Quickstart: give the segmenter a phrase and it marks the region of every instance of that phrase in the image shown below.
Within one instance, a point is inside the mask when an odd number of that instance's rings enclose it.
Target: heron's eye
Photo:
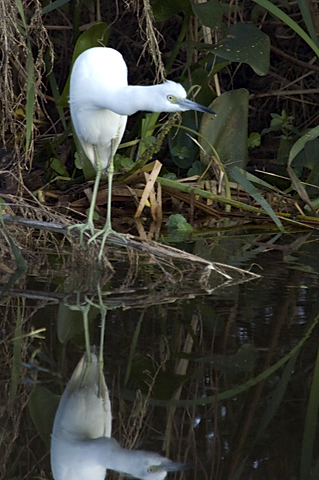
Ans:
[[[153,465],[149,467],[148,470],[149,473],[153,473],[158,471],[158,467],[155,465]]]
[[[169,95],[168,94],[167,99],[170,103],[176,103],[176,97],[172,96],[174,95]]]

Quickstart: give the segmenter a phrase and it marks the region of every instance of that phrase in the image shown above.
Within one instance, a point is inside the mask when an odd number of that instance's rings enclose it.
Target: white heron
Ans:
[[[182,85],[171,81],[166,81],[162,84],[149,86],[135,86],[128,85],[126,64],[121,54],[112,48],[104,47],[96,47],[84,51],[76,60],[72,70],[70,82],[70,109],[74,129],[87,156],[96,170],[96,176],[87,223],[70,226],[69,230],[76,227],[80,229],[80,243],[82,244],[84,231],[89,230],[91,234],[90,242],[99,236],[103,234],[99,255],[100,260],[107,236],[112,233],[123,238],[111,228],[111,191],[114,168],[113,159],[126,127],[127,116],[135,113],[139,110],[153,112],[183,112],[189,110],[196,110],[202,112],[215,113],[206,107],[186,99],[186,92]],[[100,179],[102,174],[106,169],[108,178],[108,197],[106,222],[104,228],[96,233],[94,229],[93,216]]]
[[[54,480],[104,480],[108,468],[142,480],[163,480],[168,472],[185,469],[185,464],[176,463],[155,453],[143,451],[135,451],[122,448],[111,436],[111,424],[112,420],[110,400],[101,364],[93,350],[89,355],[84,354],[74,371],[61,398],[54,422],[51,444],[51,464]]]

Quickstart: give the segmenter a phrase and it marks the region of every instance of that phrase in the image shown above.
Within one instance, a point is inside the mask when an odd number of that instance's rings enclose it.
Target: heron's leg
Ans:
[[[88,317],[91,307],[90,302],[86,296],[84,302],[80,299],[80,293],[77,293],[75,303],[69,304],[66,297],[63,303],[66,307],[73,311],[78,311],[82,313],[85,341],[87,360],[86,370],[85,374],[83,378],[85,378],[87,372],[90,368],[92,363],[92,355],[90,343],[89,326],[89,322]]]
[[[110,233],[118,237],[123,240],[126,245],[127,240],[121,235],[113,230],[111,224],[111,212],[112,190],[112,186],[114,170],[114,153],[115,155],[114,146],[114,138],[111,141],[111,159],[109,165],[107,169],[108,181],[108,194],[107,209],[107,213],[106,222],[104,228],[91,237],[88,243],[94,241],[98,236],[102,235],[102,240],[99,255],[99,260],[101,260],[102,255],[105,243],[106,240]]]
[[[102,295],[101,288],[100,284],[97,285],[98,299],[98,304],[95,303],[87,298],[88,303],[93,306],[99,308],[101,317],[101,331],[100,335],[99,356],[99,392],[101,392],[103,385],[102,379],[103,375],[104,361],[103,357],[104,343],[105,331],[105,327],[107,312],[107,308],[103,301]]]
[[[100,285],[98,285],[98,289],[99,305],[101,316],[101,328],[100,337],[99,358],[100,377],[99,388],[99,392],[101,391],[102,387],[102,383],[101,381],[103,374],[104,361],[103,356],[104,343],[105,331],[105,325],[106,321],[107,309],[104,303],[102,298]]]
[[[80,231],[80,245],[84,244],[83,243],[83,234],[88,229],[93,237],[95,232],[93,218],[97,195],[101,176],[103,168],[102,169],[102,164],[98,150],[98,149],[95,145],[93,146],[95,158],[96,172],[96,176],[93,191],[89,212],[88,219],[86,223],[82,224],[76,224],[68,227],[68,234],[73,228],[78,228]]]

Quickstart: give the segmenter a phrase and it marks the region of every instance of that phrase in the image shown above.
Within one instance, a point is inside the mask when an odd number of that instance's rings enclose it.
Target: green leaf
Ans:
[[[314,140],[306,142],[303,149],[294,159],[291,165],[294,168],[295,174],[297,169],[302,172],[305,168],[310,170],[310,174],[306,177],[305,183],[313,185],[317,187],[306,186],[307,192],[312,195],[318,195],[318,191],[319,181],[319,165],[318,158],[319,142],[319,138],[314,139]]]
[[[213,146],[218,153],[221,162],[226,168],[236,166],[245,169],[248,159],[248,149],[247,145],[248,127],[248,108],[249,92],[244,89],[240,89],[223,93],[221,96],[217,97],[211,105],[211,107],[216,113],[216,117],[209,114],[204,114],[201,124],[200,132]],[[211,158],[201,151],[201,160],[206,167]],[[199,140],[205,151],[207,151],[207,143],[203,140]],[[208,152],[210,156],[213,152]]]
[[[31,417],[34,424],[39,434],[45,443],[48,445],[50,444],[50,439],[52,431],[55,414],[59,403],[60,397],[54,394],[49,390],[41,385],[37,385],[32,392],[29,399],[28,405]]]
[[[117,172],[123,169],[123,168],[130,169],[135,165],[135,162],[129,157],[123,156],[119,154],[116,154],[114,158],[114,168],[116,172]]]
[[[43,8],[42,11],[42,15],[44,15],[54,10],[59,8],[67,3],[68,3],[72,0],[56,0],[51,3]]]
[[[196,160],[192,165],[192,167],[188,170],[187,175],[189,177],[191,177],[195,175],[201,176],[204,170],[203,164],[200,161]]]
[[[291,18],[284,12],[279,8],[268,0],[252,0],[256,3],[260,5],[266,9],[278,18],[288,26],[300,36],[310,47],[319,58],[319,49],[315,42],[311,39],[307,33]]]
[[[302,14],[302,16],[308,31],[313,42],[319,47],[319,45],[316,31],[312,18],[312,13],[309,8],[308,2],[305,0],[297,0],[298,5]],[[314,11],[313,12],[315,15]]]
[[[32,136],[33,122],[34,109],[35,101],[35,86],[34,69],[34,65],[31,46],[30,42],[28,41],[27,66],[27,90],[26,113],[26,155],[28,155],[30,145]]]
[[[261,135],[257,132],[252,132],[249,137],[248,140],[248,148],[252,148],[259,147],[261,144]]]
[[[212,0],[202,3],[197,3],[192,5],[193,12],[195,16],[199,19],[202,24],[213,29],[220,27],[222,19],[223,13],[223,8],[218,0]]]
[[[74,164],[77,169],[82,170],[83,168],[81,160],[79,155],[78,152],[75,152],[74,157]],[[84,155],[84,152],[83,153]]]
[[[299,139],[296,142],[291,149],[288,162],[289,166],[293,160],[297,155],[305,146],[305,144],[311,140],[313,140],[319,136],[319,126],[317,126],[312,129],[304,135]]]
[[[168,136],[170,152],[173,158],[175,164],[182,168],[190,168],[198,155],[198,147],[193,139],[195,135],[183,129],[178,129],[177,133],[171,129]],[[209,105],[215,96],[210,86],[207,72],[202,68],[198,68],[191,74],[191,82],[187,81],[183,83],[184,88],[189,92],[191,85],[200,87],[199,91],[196,97],[195,101],[203,105]],[[197,132],[199,122],[203,115],[193,111],[188,111],[183,113],[182,122],[182,126]],[[193,99],[189,94],[189,98]]]
[[[174,215],[170,215],[167,225],[169,231],[176,230],[180,232],[184,232],[191,233],[193,230],[192,226],[188,223],[186,219],[180,214],[176,214]]]
[[[99,220],[100,216],[99,215],[95,210],[93,213],[93,220],[95,221]],[[90,208],[88,208],[85,212],[86,216],[89,217]]]
[[[171,172],[164,174],[163,177],[164,178],[172,180],[176,180],[177,179],[177,175],[175,173]]]
[[[61,343],[64,343],[71,339],[75,340],[79,335],[82,339],[83,331],[83,310],[71,308],[67,305],[60,303],[59,306],[57,320],[57,326],[58,338]],[[98,308],[94,306],[89,309],[88,318],[89,322],[93,321],[99,314],[100,312]]]
[[[294,186],[298,192],[299,196],[309,205],[312,210],[315,210],[304,187],[300,181],[292,167],[306,167],[311,169],[311,173],[307,181],[319,186],[319,174],[317,166],[317,156],[316,147],[317,142],[316,140],[319,136],[319,126],[317,126],[298,139],[291,149],[290,151],[287,170]],[[311,141],[311,144],[307,143]]]
[[[225,34],[223,38],[216,46],[212,48],[215,54],[222,58],[230,61],[246,63],[259,75],[265,75],[269,72],[270,52],[270,42],[269,37],[255,26],[241,23],[237,23],[232,25],[225,30]]]
[[[186,15],[190,15],[192,12],[192,8],[190,0],[156,0],[152,5],[153,14],[156,22],[161,22],[166,20],[172,16],[178,13],[182,12]]]
[[[231,172],[232,176],[260,205],[268,214],[272,219],[279,229],[280,231],[285,232],[284,226],[282,224],[280,220],[269,204],[253,185],[246,177],[245,174],[246,172],[242,171],[236,167],[234,167]]]
[[[60,175],[64,177],[69,177],[68,171],[67,170],[65,166],[61,161],[59,158],[53,157],[55,158],[51,158],[49,164],[51,169],[58,173]]]
[[[181,160],[188,159],[189,157],[189,150],[186,146],[178,144],[176,144],[171,150],[172,155],[173,155],[177,157]]]

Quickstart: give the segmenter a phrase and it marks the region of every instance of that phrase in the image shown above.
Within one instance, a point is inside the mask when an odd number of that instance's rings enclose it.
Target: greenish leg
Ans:
[[[99,356],[99,368],[100,374],[99,378],[101,379],[103,375],[104,360],[103,357],[104,342],[105,332],[105,325],[106,321],[107,309],[103,301],[100,284],[97,285],[98,297],[98,304],[96,304],[90,300],[88,299],[87,298],[88,303],[92,306],[98,307],[100,311],[101,317],[101,330],[100,335]],[[101,381],[100,379],[99,389],[101,392]]]
[[[97,195],[102,172],[103,169],[98,149],[94,144],[93,148],[94,150],[96,169],[96,175],[93,192],[89,212],[88,219],[86,223],[82,224],[76,224],[68,227],[68,234],[73,228],[78,228],[80,231],[80,245],[83,246],[83,236],[85,231],[88,229],[93,237],[95,233],[93,218]]]
[[[78,311],[82,313],[85,341],[87,360],[86,370],[82,381],[84,382],[87,372],[90,370],[92,362],[92,355],[90,342],[89,327],[89,323],[88,316],[91,306],[89,301],[85,297],[85,303],[81,302],[80,293],[77,293],[76,303],[74,305],[70,304],[65,300],[64,305],[73,311]]]
[[[124,237],[113,230],[111,224],[111,211],[112,189],[112,185],[114,170],[114,141],[112,138],[111,143],[111,159],[109,165],[107,169],[108,181],[108,194],[107,209],[107,213],[106,222],[104,228],[91,237],[88,243],[94,241],[97,237],[101,235],[103,236],[99,253],[99,261],[101,260],[103,252],[104,247],[106,240],[110,233],[118,237],[126,243],[128,242]]]
[[[88,361],[88,365],[91,365],[92,361],[92,357],[90,341],[89,330],[88,314],[90,309],[90,307],[88,304],[88,308],[83,310],[83,320],[85,339],[86,350]]]
[[[104,361],[103,354],[104,345],[105,329],[106,317],[107,313],[107,309],[103,302],[100,285],[99,284],[98,289],[99,305],[101,316],[101,327],[100,338],[99,357],[100,379],[102,378],[103,374]],[[101,383],[99,386],[99,390],[101,391]]]

